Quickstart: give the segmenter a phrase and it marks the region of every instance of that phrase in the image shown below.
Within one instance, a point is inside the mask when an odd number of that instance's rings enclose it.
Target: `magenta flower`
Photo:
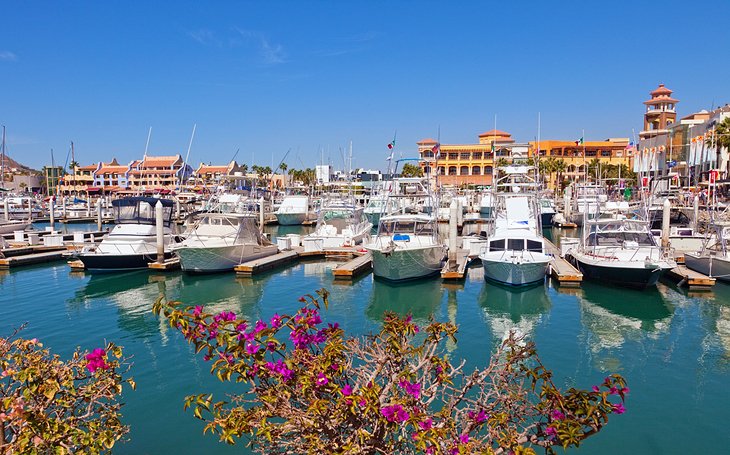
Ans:
[[[201,315],[202,311],[202,306],[195,306],[193,313],[194,318],[195,317],[199,317]]]
[[[562,420],[566,417],[565,416],[560,410],[553,410],[551,413],[551,415],[552,419],[557,420]]]
[[[465,444],[467,444],[469,441],[469,435],[465,433],[465,434],[460,435],[459,439],[460,443]]]
[[[621,389],[621,392],[624,394],[628,394],[630,391],[631,390],[627,387],[625,387]]]
[[[434,446],[428,446],[426,449],[425,453],[428,455],[431,455],[435,453],[435,449]]]
[[[346,385],[342,387],[341,392],[344,396],[348,396],[352,394],[353,389],[352,389],[351,385],[347,384]]]
[[[409,413],[400,405],[396,404],[397,405],[386,406],[381,409],[381,414],[385,417],[388,422],[403,422],[407,421],[410,417]]]
[[[339,364],[337,363],[333,363],[331,366],[332,369],[336,371],[339,369]]]
[[[85,358],[88,362],[86,366],[90,373],[94,373],[98,369],[105,370],[110,367],[106,362],[106,353],[104,349],[98,348],[85,356]]]
[[[433,423],[431,418],[429,418],[424,421],[418,422],[419,427],[423,430],[428,430],[432,428],[432,425]]]
[[[258,322],[257,320],[255,327],[253,331],[254,334],[257,334],[268,327],[266,323],[260,320]]]
[[[598,393],[599,391],[599,387],[596,385],[592,386],[593,393],[594,392]]]
[[[489,418],[489,415],[483,410],[481,410],[477,413],[473,411],[470,411],[467,413],[469,418],[473,420],[477,423],[481,423],[485,421]]]
[[[250,355],[254,355],[259,351],[260,347],[259,345],[250,342],[246,344],[245,349],[246,353]]]
[[[609,393],[612,395],[617,395],[619,392],[617,388],[615,387],[611,387]]]
[[[613,405],[613,412],[616,414],[623,414],[626,410],[623,404],[622,403],[618,403]]]
[[[364,408],[367,404],[367,403],[365,399],[361,399],[358,403],[358,407],[359,406]]]
[[[402,408],[401,408],[397,411],[396,416],[396,420],[399,422],[406,422],[410,417],[409,413]]]
[[[282,324],[281,317],[277,312],[271,319],[270,322],[272,328],[276,329],[280,328]]]
[[[315,381],[318,386],[322,386],[326,385],[329,381],[327,377],[322,373],[320,372],[317,377],[317,380]]]
[[[405,380],[401,380],[398,385],[405,390],[409,394],[417,399],[420,397],[420,391],[421,387],[420,384],[414,384],[410,382]]]
[[[554,436],[557,434],[556,429],[553,427],[550,426],[546,428],[545,432],[547,435]]]

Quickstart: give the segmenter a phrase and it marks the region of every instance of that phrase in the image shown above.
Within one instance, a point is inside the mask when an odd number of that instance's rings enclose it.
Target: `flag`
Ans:
[[[440,158],[441,151],[439,142],[437,143],[433,146],[432,151],[437,159]]]
[[[395,140],[394,140],[386,146],[390,150],[392,150],[394,148],[395,144]]]
[[[584,143],[584,139],[582,136],[579,140],[575,141],[576,146],[579,145],[580,145]]]

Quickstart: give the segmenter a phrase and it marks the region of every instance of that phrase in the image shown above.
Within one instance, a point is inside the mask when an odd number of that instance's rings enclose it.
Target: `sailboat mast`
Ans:
[[[4,187],[4,180],[5,174],[4,176],[5,150],[5,142],[6,136],[5,125],[3,125],[2,128],[3,129],[2,134],[2,145],[1,143],[2,151],[2,157],[0,161],[0,187]]]

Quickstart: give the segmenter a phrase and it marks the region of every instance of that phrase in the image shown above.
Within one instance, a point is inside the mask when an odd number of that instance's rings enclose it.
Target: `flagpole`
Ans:
[[[585,146],[585,131],[583,128],[582,133],[581,140],[583,147],[583,153],[584,177],[584,184],[588,184],[588,177],[587,179],[588,173],[586,161]]]

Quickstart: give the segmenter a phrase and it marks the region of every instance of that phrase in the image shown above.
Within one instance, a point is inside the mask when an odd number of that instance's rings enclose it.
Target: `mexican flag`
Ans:
[[[386,146],[390,150],[392,150],[394,148],[395,144],[395,140],[394,140]]]
[[[584,143],[584,139],[582,136],[579,140],[575,141],[575,144],[578,145],[582,145]]]

